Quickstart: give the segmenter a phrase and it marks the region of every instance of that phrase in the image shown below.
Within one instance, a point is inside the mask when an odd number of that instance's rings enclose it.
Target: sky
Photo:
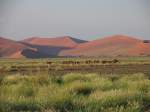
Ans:
[[[34,36],[43,37],[50,37],[67,36],[71,36],[77,38],[88,40],[91,40],[117,34],[127,35],[144,39],[150,39],[150,0],[0,0],[0,37],[6,37],[11,39],[20,40],[30,37],[36,37]]]

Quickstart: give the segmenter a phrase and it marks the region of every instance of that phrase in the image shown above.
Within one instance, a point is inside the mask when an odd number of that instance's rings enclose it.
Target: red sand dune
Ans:
[[[7,57],[9,58],[24,58],[24,57],[21,52],[23,52],[21,50],[19,51],[17,51],[12,54]]]
[[[19,43],[12,40],[7,39],[0,37],[0,56],[3,57],[12,57],[10,56],[16,53],[17,52],[19,52],[24,49],[27,48],[27,47]],[[17,53],[16,56],[17,57],[22,57],[22,55],[20,54],[17,55]]]
[[[114,36],[106,37],[104,38],[91,41],[85,41],[73,38],[68,36],[64,37],[52,38],[31,38],[18,42],[0,37],[0,57],[15,58],[44,58],[62,56],[110,56],[133,56],[150,55],[150,43],[149,41],[145,41],[131,37],[127,36],[120,35],[116,35]]]
[[[27,58],[25,57],[27,56],[22,53],[23,51],[28,49],[29,50],[35,52],[37,52],[37,49],[33,48],[30,47],[15,41],[8,39],[7,39],[0,37],[0,57],[9,58]]]
[[[150,43],[146,43],[140,42],[140,43],[134,46],[133,48],[129,49],[128,48],[128,53],[134,55],[150,55]]]
[[[61,57],[62,56],[67,56],[65,55],[72,56],[120,56],[118,55],[125,56],[132,56],[145,55],[149,55],[150,53],[150,43],[143,43],[143,41],[139,39],[134,39],[136,38],[120,35],[116,35],[114,36],[106,37],[102,39],[99,39],[92,41],[86,43],[80,44],[75,48],[73,49],[67,50],[60,52]]]
[[[69,36],[64,36],[62,37],[50,38],[46,38],[34,37],[27,39],[23,40],[22,42],[35,45],[43,45],[57,47],[67,47],[71,48],[74,47],[79,43],[85,42],[82,40],[76,39]]]
[[[77,39],[67,36],[64,37],[52,38],[35,38],[37,37],[27,39],[20,42],[18,42],[11,40],[3,38],[0,38],[0,57],[13,58],[43,58],[54,57],[58,56],[58,54],[61,50],[68,49],[75,47],[77,44],[82,43],[87,41]]]

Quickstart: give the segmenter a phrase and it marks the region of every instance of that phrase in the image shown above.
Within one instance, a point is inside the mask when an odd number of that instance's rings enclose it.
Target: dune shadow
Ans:
[[[22,52],[22,54],[28,58],[44,58],[55,57],[59,57],[59,55],[60,51],[70,49],[72,48],[64,47],[57,47],[53,46],[41,45],[35,45],[22,42],[21,43],[31,48],[34,48],[38,50],[36,51],[34,51],[30,49],[24,49]]]

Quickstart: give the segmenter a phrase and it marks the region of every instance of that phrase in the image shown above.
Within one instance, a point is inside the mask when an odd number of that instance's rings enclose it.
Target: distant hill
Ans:
[[[45,55],[42,57],[55,57],[59,56],[59,52],[63,51],[64,50],[71,49],[77,46],[78,44],[88,42],[83,40],[73,38],[69,36],[61,36],[63,37],[47,38],[34,37],[26,39],[20,42],[21,43],[32,48],[34,48],[38,50],[38,52],[42,53],[43,54]],[[28,54],[30,54],[29,52]]]
[[[70,56],[74,56],[72,57],[81,56],[89,56],[87,57],[94,56],[96,57],[101,56],[137,56],[150,55],[150,44],[148,40],[142,40],[132,37],[121,35],[113,35],[115,36],[111,36],[91,41],[87,41],[74,38],[67,36],[52,38],[44,38],[36,37],[28,38],[24,40],[20,41],[16,41],[0,37],[0,57],[7,58],[45,58],[54,57],[65,56],[63,57]]]
[[[7,58],[42,58],[57,57],[60,51],[73,48],[79,44],[81,43],[88,42],[83,40],[73,38],[68,36],[64,36],[62,37],[50,38],[46,38],[34,37],[23,40],[18,42],[19,41],[16,41],[0,37],[0,57]]]
[[[8,39],[1,37],[0,38],[0,57],[5,58],[40,58],[45,56],[46,55],[40,52],[36,50],[38,49],[36,49],[31,47],[23,44],[19,42]]]
[[[61,36],[63,37],[48,38],[46,38],[34,37],[23,40],[22,42],[35,45],[43,45],[47,46],[60,47],[64,47],[71,48],[76,46],[81,43],[88,42],[83,40],[73,38],[69,36]]]
[[[81,44],[79,44],[76,48],[68,50],[62,51],[61,51],[59,55],[66,56],[66,55],[71,56],[135,56],[146,55],[150,55],[150,45],[149,43],[145,43],[141,40],[132,37],[121,35],[115,35],[113,36],[107,37],[100,39],[95,40]]]
[[[28,47],[17,42],[12,40],[7,39],[0,37],[0,57],[6,57],[10,58],[8,57],[15,58],[20,58],[24,56],[20,54],[20,50],[21,51],[24,49],[28,48]]]

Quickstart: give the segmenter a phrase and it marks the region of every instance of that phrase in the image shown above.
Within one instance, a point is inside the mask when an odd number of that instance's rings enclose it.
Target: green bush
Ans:
[[[35,96],[35,95],[37,91],[36,87],[33,87],[35,86],[27,83],[22,83],[17,89],[16,91],[19,96],[30,97]]]

